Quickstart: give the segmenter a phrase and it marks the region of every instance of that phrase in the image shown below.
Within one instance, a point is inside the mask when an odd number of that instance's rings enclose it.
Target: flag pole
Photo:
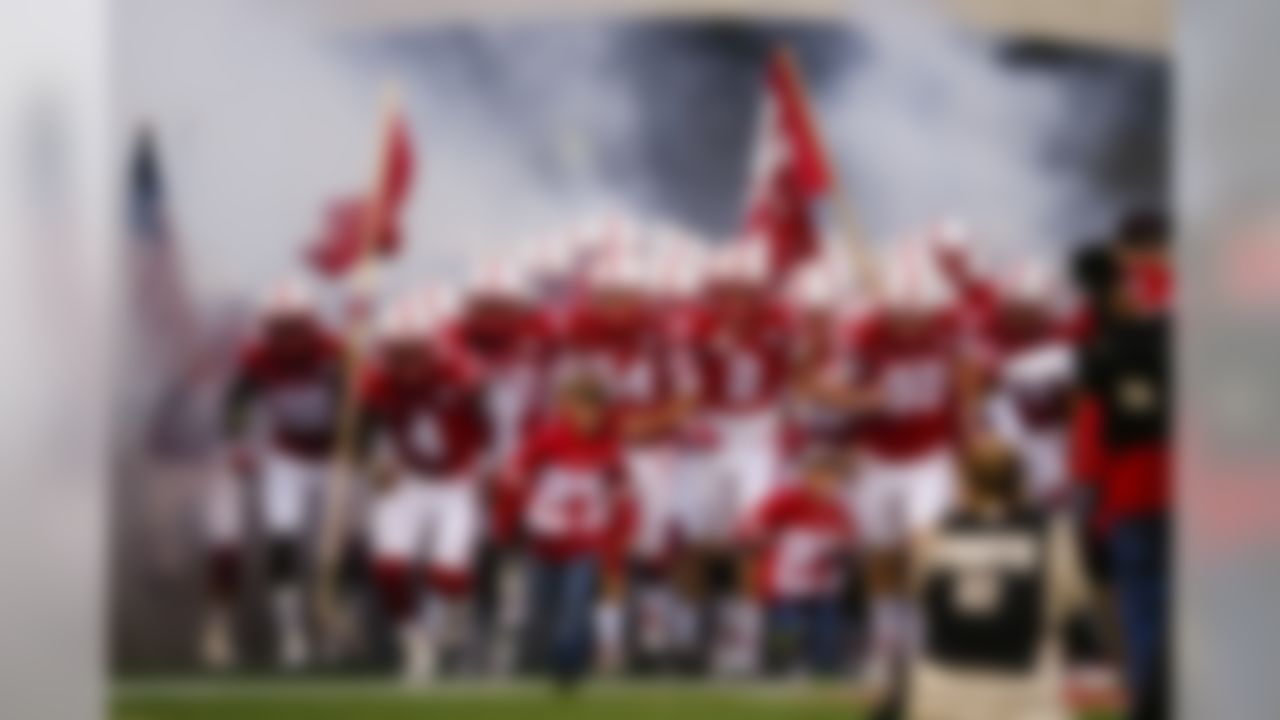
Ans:
[[[788,45],[783,44],[777,48],[783,69],[791,83],[801,95],[800,110],[812,136],[819,145],[823,157],[827,158],[832,187],[832,206],[836,216],[836,221],[849,251],[855,276],[866,292],[876,292],[879,280],[870,250],[863,234],[859,216],[838,170],[830,160],[831,156],[825,146],[825,138],[812,110],[812,103],[793,51]]]
[[[343,540],[346,533],[348,496],[354,471],[359,414],[359,388],[364,359],[363,349],[368,331],[370,313],[380,277],[373,255],[376,248],[386,199],[382,186],[384,169],[400,104],[400,94],[397,84],[388,83],[383,92],[381,114],[368,191],[364,201],[357,258],[348,285],[350,301],[347,334],[343,350],[340,402],[335,433],[335,457],[328,477],[319,538],[319,562],[315,592],[316,607],[322,631],[327,634],[335,630],[337,622],[336,609],[337,581]]]

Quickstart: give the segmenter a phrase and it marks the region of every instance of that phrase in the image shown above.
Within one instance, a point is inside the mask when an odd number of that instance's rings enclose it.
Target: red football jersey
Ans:
[[[693,323],[688,351],[695,373],[698,395],[705,408],[714,412],[733,413],[757,410],[778,404],[787,381],[790,365],[789,339],[786,314],[778,307],[762,306],[746,317],[729,318],[713,310],[702,313]]]
[[[596,378],[606,390],[614,413],[625,430],[629,421],[668,407],[678,394],[678,357],[658,317],[649,311],[613,316],[587,309],[576,314],[569,322],[559,364],[561,373],[585,373]],[[671,428],[654,428],[644,437],[629,436],[630,441],[655,441],[669,436]]]
[[[1002,395],[1017,415],[1015,419],[1023,430],[1034,432],[1041,430],[1063,430],[1068,425],[1073,387],[1075,382],[1075,346],[1071,329],[1051,321],[1031,326],[1015,326],[996,317],[989,322],[984,333],[978,359],[988,386],[992,392]]]
[[[549,319],[533,309],[517,307],[470,308],[451,329],[449,336],[455,346],[467,353],[469,360],[479,368],[482,373],[509,364],[525,364],[543,361],[552,348],[553,332]]]
[[[760,591],[770,600],[811,598],[830,595],[838,590],[841,579],[840,555],[850,548],[853,538],[853,525],[846,508],[837,495],[820,493],[800,485],[784,485],[773,492],[754,513],[743,530],[746,540],[764,545],[757,576]]]
[[[551,396],[548,376],[550,363],[555,347],[555,332],[547,317],[532,311],[514,309],[508,312],[473,312],[463,317],[450,333],[453,342],[475,368],[484,389],[486,408],[492,425],[494,452],[505,461],[514,452],[539,415],[545,412]]]
[[[879,406],[862,419],[858,435],[861,445],[879,457],[909,459],[926,454],[952,443],[959,428],[959,378],[956,371],[960,351],[956,321],[950,316],[940,315],[908,335],[895,332],[885,317],[871,317],[865,325],[854,328],[855,375],[860,384],[874,388],[880,399]]]
[[[375,368],[366,380],[362,392],[363,414],[372,443],[384,442],[401,465],[414,474],[433,479],[458,476],[478,467],[488,447],[490,432],[489,423],[474,375],[458,362],[425,361],[420,373],[410,377]]]
[[[791,360],[796,372],[807,377],[817,377],[822,382],[837,385],[847,385],[855,379],[850,374],[856,365],[849,357],[850,348],[839,336],[838,326],[827,313],[804,313],[799,316],[792,333]],[[816,446],[844,446],[852,440],[856,427],[856,415],[800,391],[789,393],[784,406],[788,449],[795,453]]]
[[[625,546],[625,475],[619,440],[610,426],[590,436],[559,420],[549,420],[530,436],[518,455],[512,475],[512,484],[518,489],[524,529],[535,552],[552,559],[564,559],[586,553],[606,553]]]
[[[998,294],[994,286],[985,279],[974,278],[956,288],[955,311],[957,320],[965,332],[978,332],[989,323],[997,307]]]
[[[283,342],[268,335],[252,343],[242,352],[233,380],[228,405],[228,431],[235,435],[243,430],[251,407],[261,407],[273,442],[279,450],[307,458],[319,458],[333,452],[340,399],[343,357],[341,345],[335,338],[317,329]]]

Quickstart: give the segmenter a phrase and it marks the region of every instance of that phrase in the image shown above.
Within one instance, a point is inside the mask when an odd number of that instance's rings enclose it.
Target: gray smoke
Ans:
[[[853,195],[875,240],[891,241],[942,215],[964,216],[996,251],[1028,246],[1060,249],[1103,230],[1132,205],[1158,204],[1163,192],[1163,137],[1168,106],[1163,101],[1164,76],[1154,64],[1135,59],[1027,43],[1019,46],[964,30],[919,3],[873,2],[860,4],[865,53],[825,86],[821,96],[823,115]]]
[[[787,42],[799,56],[850,194],[877,240],[892,238],[946,212],[968,215],[994,245],[1062,245],[1101,231],[1124,206],[1157,201],[1163,193],[1167,100],[1163,65],[1138,58],[1072,50],[1044,62],[1017,62],[1008,42],[958,31],[939,16],[872,3],[847,25],[572,21],[407,27],[393,31],[342,31],[310,22],[303,2],[287,6],[245,0],[127,0],[122,23],[124,122],[151,117],[159,127],[195,277],[210,297],[242,296],[297,268],[301,246],[317,231],[324,202],[365,183],[381,85],[396,77],[404,90],[423,161],[422,177],[409,206],[409,249],[388,275],[390,289],[460,272],[476,255],[609,209],[680,222],[714,237],[737,230],[764,61],[774,43]]]

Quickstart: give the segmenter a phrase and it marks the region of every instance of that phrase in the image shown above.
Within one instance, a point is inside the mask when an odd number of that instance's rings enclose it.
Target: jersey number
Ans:
[[[928,414],[942,410],[946,403],[949,388],[946,365],[937,361],[917,361],[897,364],[886,370],[882,385],[885,405],[889,412],[896,415]]]

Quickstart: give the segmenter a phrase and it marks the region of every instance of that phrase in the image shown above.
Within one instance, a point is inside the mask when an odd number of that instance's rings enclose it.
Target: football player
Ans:
[[[341,342],[322,326],[311,294],[300,282],[288,281],[272,288],[263,302],[257,336],[243,352],[229,390],[224,413],[225,432],[237,470],[254,477],[255,498],[266,536],[267,566],[279,664],[289,669],[307,664],[311,653],[301,581],[305,532],[314,520],[333,457],[343,375],[343,352]],[[254,428],[260,425],[267,436],[266,443],[254,443]]]
[[[878,308],[853,328],[851,341],[854,383],[836,397],[841,405],[859,412],[856,442],[859,461],[852,493],[860,533],[867,547],[871,621],[871,661],[867,666],[872,683],[883,686],[899,668],[914,641],[914,610],[903,595],[910,546],[934,527],[953,502],[956,481],[955,454],[960,434],[971,421],[974,379],[961,350],[957,321],[950,310],[948,289],[930,262],[913,247],[890,254],[881,269]]]
[[[1075,362],[1076,348],[1063,309],[1059,288],[1048,266],[1023,260],[1000,278],[996,308],[986,325],[978,358],[988,390],[987,415],[992,428],[1018,455],[1025,477],[1027,498],[1041,505],[1058,505],[1066,500],[1068,475],[1067,448],[1072,393],[1076,375]]]
[[[491,425],[490,463],[496,468],[508,464],[550,402],[550,371],[558,340],[561,310],[568,288],[559,286],[561,268],[554,263],[526,270],[516,262],[492,261],[483,266],[468,291],[461,314],[450,333],[451,341],[463,352],[478,373]],[[523,596],[524,574],[518,549],[505,542],[499,525],[509,509],[498,506],[504,497],[499,493],[489,495],[488,518],[498,532],[487,533],[481,562],[482,585],[493,589],[489,610],[493,613],[489,661],[495,672],[508,673],[515,669],[518,653],[520,628],[527,603]],[[541,274],[542,287],[532,287]]]
[[[763,244],[744,242],[723,250],[709,274],[705,304],[690,326],[688,353],[695,371],[699,421],[707,434],[699,476],[689,479],[688,507],[695,517],[684,524],[688,538],[710,572],[708,579],[723,591],[716,610],[717,628],[712,642],[716,671],[727,674],[749,674],[757,668],[761,633],[760,611],[741,576],[734,529],[751,514],[781,477],[782,422],[780,404],[789,379],[790,361],[788,319],[771,292]]]
[[[676,444],[688,401],[678,382],[678,360],[652,289],[644,275],[645,268],[635,256],[617,255],[607,258],[590,279],[589,295],[568,324],[561,365],[564,371],[593,377],[605,390],[610,411],[617,421],[623,445],[623,457],[635,496],[636,525],[629,552],[638,625],[636,637],[645,660],[660,661],[669,653],[671,638],[670,618],[672,598],[669,580],[675,538]],[[620,638],[601,637],[606,646],[621,642]]]
[[[362,386],[361,441],[371,465],[371,474],[380,487],[371,506],[370,528],[375,577],[386,612],[395,625],[406,679],[413,682],[431,680],[444,654],[462,647],[470,620],[467,601],[472,587],[472,572],[482,526],[480,487],[490,440],[490,425],[475,372],[437,337],[447,321],[447,302],[439,292],[394,306],[380,327],[378,359]],[[426,603],[418,603],[414,593],[419,578],[427,589]]]

